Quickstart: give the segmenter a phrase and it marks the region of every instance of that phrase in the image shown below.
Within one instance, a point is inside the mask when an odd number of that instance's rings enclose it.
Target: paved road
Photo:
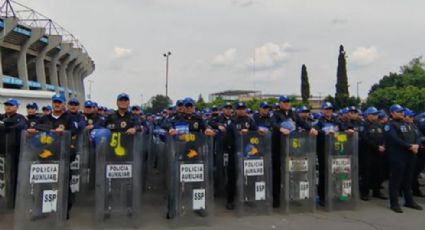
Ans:
[[[314,213],[286,215],[275,213],[269,216],[236,217],[234,213],[223,208],[222,202],[216,202],[216,214],[210,226],[198,227],[193,227],[190,229],[228,229],[232,230],[241,229],[247,230],[254,229],[282,229],[293,230],[313,229],[317,230],[321,229],[366,230],[421,230],[425,229],[425,211],[418,211],[406,208],[404,214],[397,214],[388,209],[388,201],[374,200],[367,202],[360,201],[357,211],[349,211],[327,212],[320,208]],[[141,229],[150,229],[154,230],[165,229],[169,229],[169,221],[164,218],[165,210],[164,200],[158,195],[147,195],[144,199],[144,212]],[[94,224],[93,219],[93,212],[88,207],[75,207],[72,212],[71,218],[67,223],[67,229],[74,230],[78,230],[93,229]],[[6,215],[0,215],[0,229],[5,230],[12,229],[13,218],[11,214]],[[417,199],[422,204],[425,208],[425,199]]]

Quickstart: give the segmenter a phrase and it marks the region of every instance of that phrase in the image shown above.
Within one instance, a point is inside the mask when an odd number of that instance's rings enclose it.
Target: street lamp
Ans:
[[[169,61],[169,57],[171,54],[171,53],[169,50],[168,52],[163,54],[163,55],[166,59],[166,83],[165,85],[166,97],[168,97],[168,77]]]
[[[363,82],[361,81],[357,81],[356,86],[357,84],[357,98],[359,98],[359,85]]]

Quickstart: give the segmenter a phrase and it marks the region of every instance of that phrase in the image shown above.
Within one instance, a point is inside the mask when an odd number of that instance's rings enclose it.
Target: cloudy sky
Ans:
[[[425,54],[425,13],[425,0],[320,0],[137,0],[18,0],[50,17],[76,35],[85,46],[96,63],[96,71],[86,79],[86,88],[88,93],[88,80],[93,80],[93,99],[107,106],[114,105],[115,96],[121,92],[129,92],[133,103],[145,102],[152,96],[165,93],[165,59],[161,54],[170,50],[169,93],[173,100],[187,96],[197,97],[201,92],[206,100],[209,93],[230,89],[257,89],[264,93],[285,94],[299,94],[301,65],[307,64],[312,95],[334,94],[338,48],[340,44],[344,44],[348,58],[348,73],[351,93],[355,95],[357,82],[361,82],[359,89],[361,97],[365,97],[371,85],[379,80],[384,74],[399,71],[399,67],[414,58]]]

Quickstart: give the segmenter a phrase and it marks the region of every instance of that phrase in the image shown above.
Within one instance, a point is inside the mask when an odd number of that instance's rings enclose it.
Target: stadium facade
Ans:
[[[41,104],[48,103],[51,96],[56,93],[64,94],[68,98],[76,97],[81,101],[85,100],[84,79],[96,70],[94,62],[82,44],[69,32],[49,18],[22,4],[9,0],[1,0],[0,5],[0,102],[2,103],[8,98],[13,97],[17,98],[21,101],[21,105],[31,101],[35,101]],[[20,112],[24,112],[26,106],[20,106]],[[4,106],[0,106],[0,113]]]

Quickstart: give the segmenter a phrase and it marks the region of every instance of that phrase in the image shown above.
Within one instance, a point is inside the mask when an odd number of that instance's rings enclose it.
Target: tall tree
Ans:
[[[339,52],[338,62],[337,73],[337,77],[336,90],[335,97],[338,98],[345,97],[349,97],[348,84],[348,79],[346,65],[346,60],[345,53],[343,45],[340,45]]]
[[[170,98],[164,95],[157,95],[153,97],[152,97],[150,101],[151,101],[152,107],[147,110],[150,112],[157,113],[165,109],[170,105],[172,104],[172,102]]]
[[[307,68],[304,63],[302,66],[301,73],[301,98],[302,96],[303,103],[307,103],[309,98],[310,98],[310,86],[308,76]]]

